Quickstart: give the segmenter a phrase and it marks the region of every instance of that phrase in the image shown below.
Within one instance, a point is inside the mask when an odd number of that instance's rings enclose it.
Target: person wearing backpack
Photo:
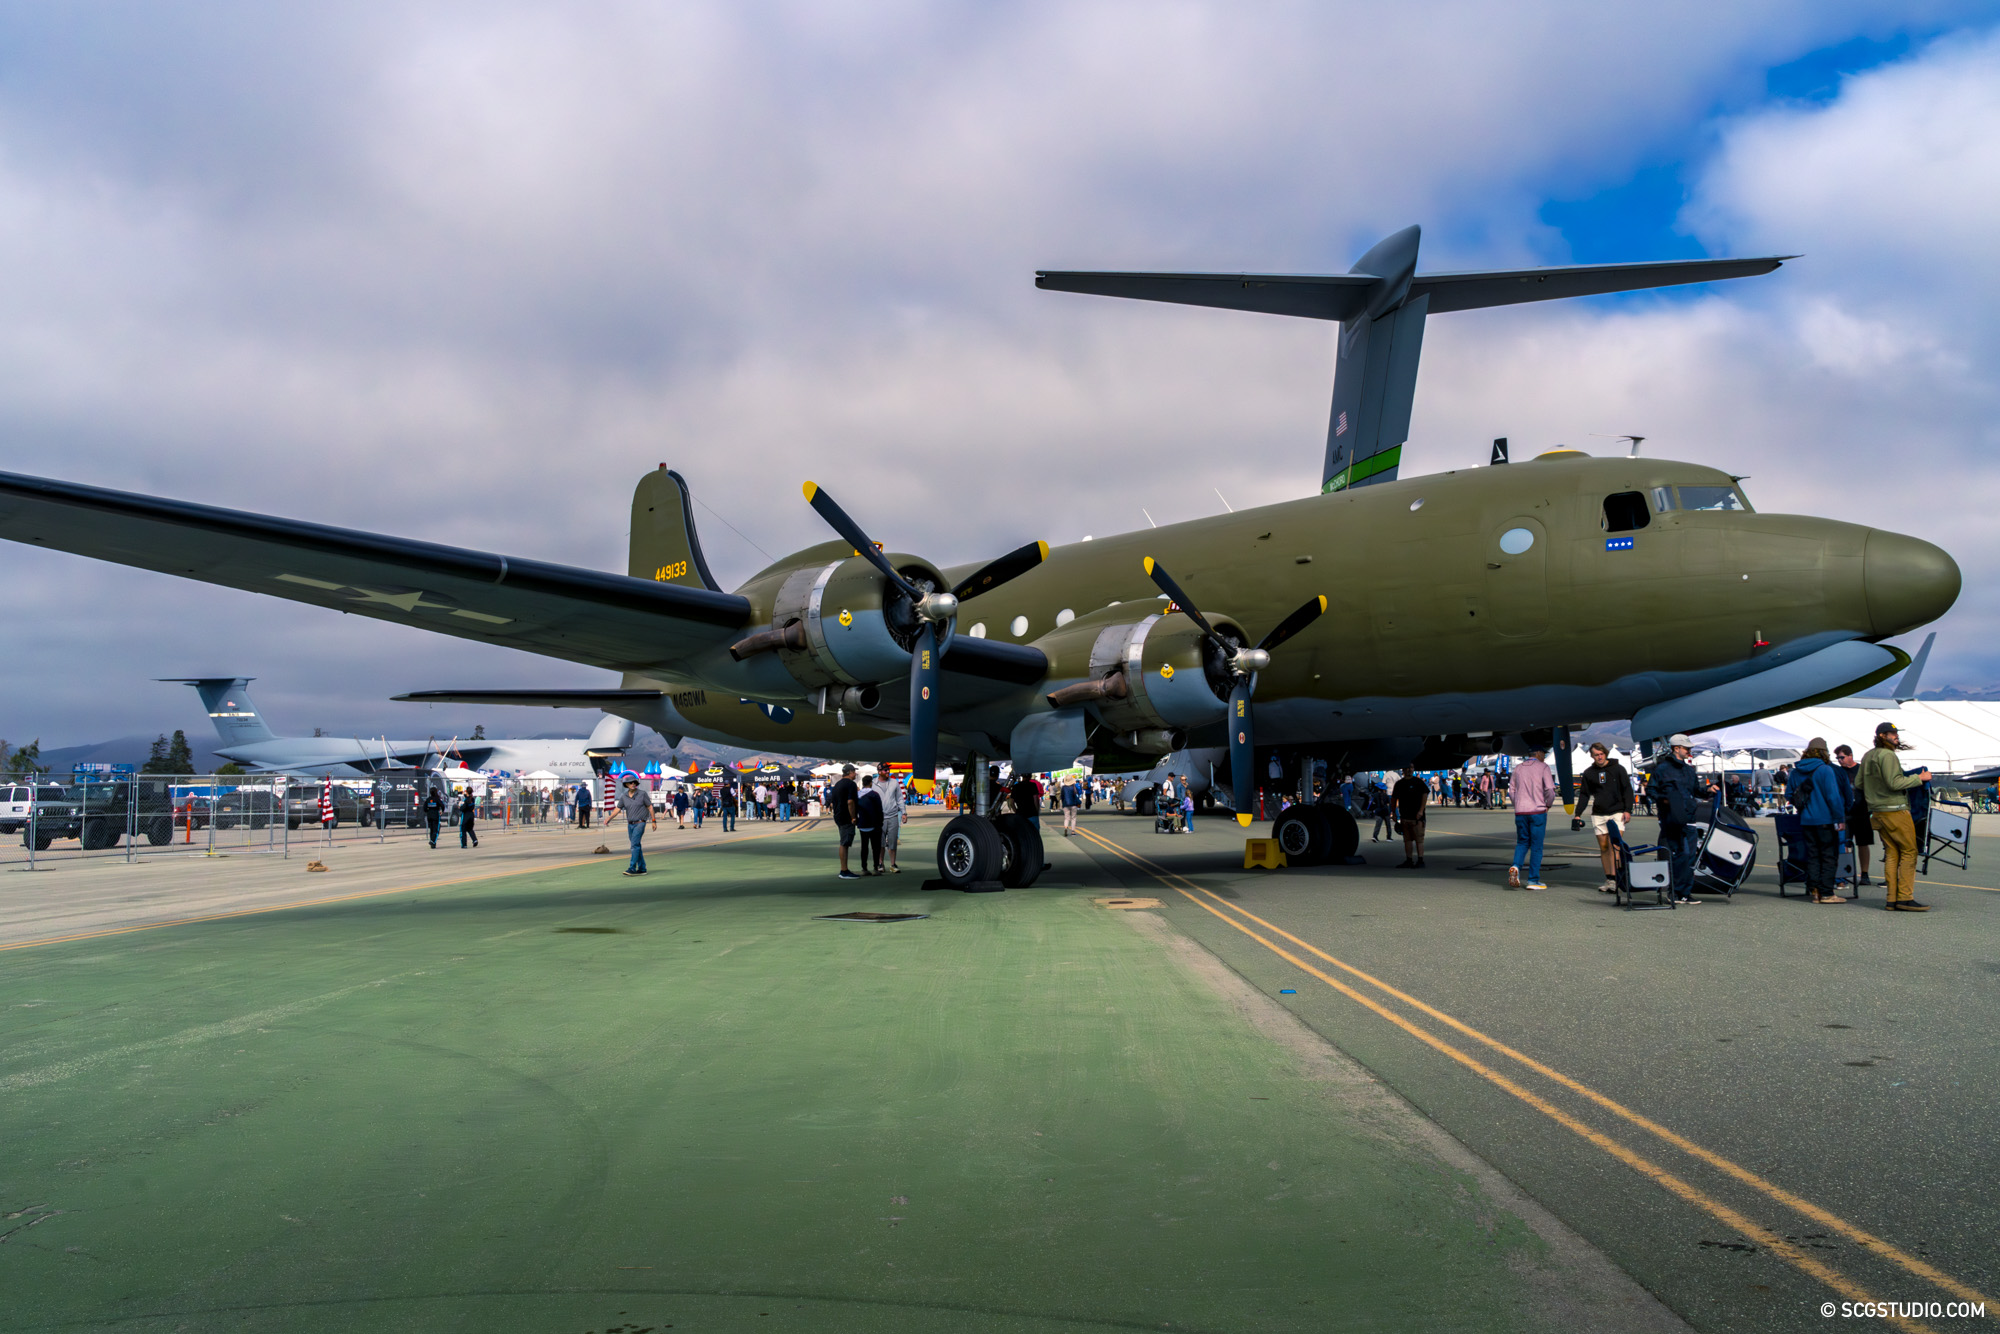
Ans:
[[[1841,784],[1823,738],[1812,738],[1799,761],[1790,774],[1789,797],[1800,813],[1804,845],[1803,854],[1805,879],[1809,898],[1813,903],[1847,903],[1834,889],[1841,835],[1847,814]]]

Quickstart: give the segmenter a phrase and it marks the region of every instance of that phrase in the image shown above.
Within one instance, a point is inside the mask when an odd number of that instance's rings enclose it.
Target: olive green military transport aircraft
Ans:
[[[511,647],[622,673],[617,689],[419,692],[398,698],[600,708],[669,735],[837,758],[910,761],[921,783],[949,753],[974,773],[973,808],[948,823],[939,843],[940,876],[960,888],[1030,884],[1043,866],[1038,835],[1018,816],[988,816],[984,760],[1008,757],[1019,771],[1061,768],[1090,752],[1100,772],[1145,767],[1180,751],[1194,772],[1212,771],[1248,826],[1259,782],[1309,792],[1309,760],[1342,770],[1459,764],[1471,756],[1519,749],[1581,722],[1626,719],[1642,741],[1729,723],[1852,693],[1899,671],[1909,657],[1879,642],[1941,616],[1958,596],[1960,571],[1945,551],[1914,537],[1820,518],[1757,513],[1732,475],[1694,464],[1557,449],[1519,463],[1400,478],[1424,318],[1445,311],[1770,273],[1787,257],[1418,275],[1416,227],[1381,242],[1344,276],[1043,272],[1042,288],[1302,316],[1341,324],[1321,493],[1284,503],[1060,547],[1033,541],[982,565],[947,566],[881,547],[825,490],[807,482],[804,496],[837,537],[784,558],[725,592],[707,570],[683,479],[664,465],[641,478],[633,498],[628,571],[605,573],[19,475],[0,474],[0,537]],[[1339,807],[1299,802],[1274,831],[1295,862],[1352,854],[1359,832]]]

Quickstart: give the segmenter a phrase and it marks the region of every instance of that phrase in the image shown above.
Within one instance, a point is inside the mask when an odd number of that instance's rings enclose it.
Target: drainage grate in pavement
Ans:
[[[890,914],[862,911],[816,916],[814,920],[879,923],[896,922],[926,919],[929,914]]]
[[[615,934],[623,932],[621,928],[599,927],[568,927],[564,928],[556,928],[553,933],[562,934]]]

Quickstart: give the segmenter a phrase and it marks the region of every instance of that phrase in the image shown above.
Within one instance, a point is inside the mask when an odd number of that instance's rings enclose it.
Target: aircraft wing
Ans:
[[[0,472],[0,537],[39,546],[619,671],[660,671],[695,653],[729,642],[750,619],[750,603],[733,594],[15,474]]]
[[[611,710],[624,705],[651,703],[664,697],[664,692],[657,689],[565,689],[519,690],[489,689],[416,691],[391,696],[393,702],[462,703],[555,708],[583,708],[597,710]]]

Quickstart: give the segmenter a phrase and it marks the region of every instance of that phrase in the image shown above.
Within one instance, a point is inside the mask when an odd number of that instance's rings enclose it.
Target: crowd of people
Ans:
[[[1811,903],[1844,904],[1853,901],[1836,892],[1842,852],[1853,852],[1853,885],[1870,885],[1870,853],[1878,840],[1883,846],[1885,906],[1892,911],[1929,911],[1914,895],[1917,837],[1908,793],[1932,779],[1928,768],[1906,773],[1897,754],[1903,747],[1894,723],[1878,726],[1873,745],[1859,761],[1850,747],[1812,738],[1799,760],[1776,771],[1771,789],[1777,808],[1798,814],[1803,845],[1801,867]],[[1656,845],[1669,861],[1671,897],[1678,906],[1693,906],[1700,820],[1717,796],[1730,807],[1748,808],[1755,796],[1749,784],[1712,783],[1694,764],[1690,738],[1675,734],[1662,754],[1641,768],[1630,769],[1602,743],[1589,747],[1590,762],[1575,778],[1572,828],[1594,834],[1603,874],[1600,892],[1616,893],[1619,858],[1632,846],[1624,831],[1636,813],[1657,819]],[[1502,772],[1403,773],[1392,785],[1366,778],[1344,780],[1339,799],[1358,820],[1372,818],[1371,839],[1380,842],[1385,832],[1404,841],[1404,868],[1424,867],[1425,814],[1430,805],[1512,808],[1516,844],[1507,871],[1508,887],[1530,891],[1547,888],[1541,877],[1549,814],[1566,806],[1543,746]]]
[[[1855,885],[1870,885],[1870,851],[1881,842],[1887,908],[1899,911],[1929,911],[1913,897],[1917,844],[1908,793],[1931,778],[1928,770],[1904,773],[1896,725],[1883,722],[1865,756],[1813,737],[1798,761],[1776,770],[1770,790],[1776,802],[1798,813],[1803,831],[1803,868],[1810,902],[1847,904],[1834,885],[1843,850],[1853,850]],[[899,843],[909,806],[925,799],[964,809],[970,798],[966,787],[922,798],[891,772],[859,774],[851,763],[826,782],[728,780],[698,789],[678,784],[660,800],[628,773],[613,808],[626,822],[631,855],[626,875],[646,875],[642,836],[664,818],[683,828],[716,817],[729,832],[740,816],[782,823],[800,817],[830,817],[836,829],[840,879],[900,873]],[[1358,820],[1372,819],[1371,840],[1400,839],[1405,854],[1399,868],[1425,868],[1426,814],[1434,806],[1513,811],[1516,846],[1507,870],[1507,887],[1533,891],[1547,888],[1541,877],[1549,815],[1566,804],[1544,746],[1506,767],[1487,765],[1452,771],[1352,776],[1341,781],[1337,799]],[[1718,787],[1694,765],[1690,738],[1676,734],[1653,760],[1630,768],[1601,742],[1589,748],[1590,762],[1575,776],[1572,829],[1594,834],[1603,874],[1600,892],[1617,890],[1619,859],[1633,845],[1624,832],[1636,814],[1658,820],[1655,845],[1670,864],[1671,898],[1693,906],[1699,821],[1714,797],[1735,804],[1756,794]],[[1024,772],[1004,782],[997,764],[988,773],[994,813],[1016,813],[1037,821],[1044,810],[1060,814],[1063,835],[1074,835],[1079,815],[1104,802],[1123,812],[1126,787],[1119,781],[1070,772],[1045,783]],[[1193,829],[1197,796],[1187,774],[1169,771],[1153,790],[1157,830],[1187,833]],[[463,789],[453,796],[433,791],[423,805],[433,847],[447,816],[459,827],[461,846],[477,846],[477,801]],[[568,809],[587,828],[595,803],[587,785],[544,795],[560,819]]]

